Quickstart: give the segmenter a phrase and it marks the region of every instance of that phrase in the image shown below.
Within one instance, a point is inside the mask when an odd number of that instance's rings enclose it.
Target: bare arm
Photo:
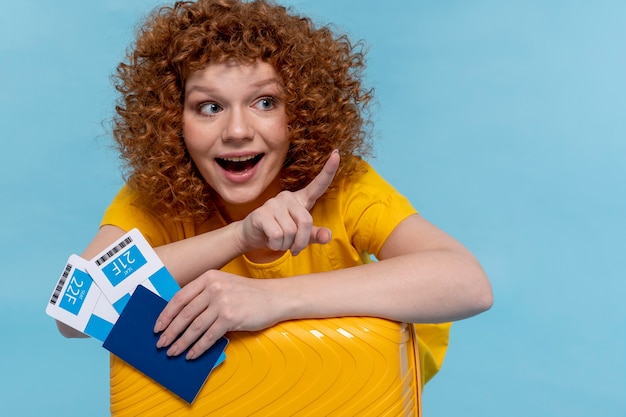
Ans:
[[[380,262],[329,272],[297,276],[289,279],[272,279],[258,280],[239,277],[219,271],[208,271],[177,294],[161,315],[155,327],[155,331],[163,331],[158,347],[169,346],[168,354],[177,355],[193,344],[187,358],[196,358],[228,331],[263,329],[281,321],[293,319],[350,316],[372,316],[407,322],[428,323],[452,321],[469,317],[490,308],[493,301],[491,287],[485,273],[471,253],[454,239],[418,215],[413,215],[401,222],[388,238],[380,253]]]
[[[329,317],[352,315],[381,317],[404,322],[427,323],[454,321],[472,316],[490,308],[492,301],[491,287],[484,272],[472,254],[458,242],[420,216],[414,215],[403,221],[392,233],[382,248],[379,262],[331,272],[297,277],[292,280],[275,280],[276,290],[288,295],[293,301],[285,312],[286,318]]]
[[[242,253],[237,246],[235,236],[237,232],[237,224],[232,224],[223,228],[194,237],[155,248],[157,254],[180,285],[183,286],[206,271],[212,269],[218,269],[234,258]],[[110,225],[103,225],[98,231],[94,238],[81,255],[84,259],[91,259],[125,234],[124,230],[116,226]],[[57,326],[61,334],[67,337],[88,337],[82,333],[57,320]]]

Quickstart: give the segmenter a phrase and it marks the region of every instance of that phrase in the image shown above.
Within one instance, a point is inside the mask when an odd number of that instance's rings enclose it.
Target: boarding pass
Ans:
[[[46,309],[47,314],[75,329],[101,341],[105,340],[136,287],[140,284],[167,301],[180,289],[178,285],[139,230],[133,229],[115,242],[91,260],[86,260],[77,255],[71,255],[57,283]]]
[[[92,259],[87,266],[87,270],[104,295],[120,314],[136,287],[141,284],[162,298],[169,301],[180,288],[153,249],[138,229],[133,229],[123,236]]]
[[[105,340],[120,314],[115,310],[87,272],[88,261],[76,255],[71,255],[68,260],[46,308],[46,313],[56,319],[77,330],[101,341]]]

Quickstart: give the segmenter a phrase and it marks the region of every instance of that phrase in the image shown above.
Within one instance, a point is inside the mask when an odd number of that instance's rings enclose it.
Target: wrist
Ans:
[[[246,239],[245,234],[243,220],[231,222],[228,226],[231,230],[233,234],[232,236],[232,240],[234,243],[236,253],[237,252],[236,256],[242,255],[254,249],[251,246],[250,242]]]

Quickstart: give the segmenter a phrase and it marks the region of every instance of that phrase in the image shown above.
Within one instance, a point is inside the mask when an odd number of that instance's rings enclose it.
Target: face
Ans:
[[[233,220],[240,219],[280,192],[279,175],[289,147],[287,120],[284,103],[280,100],[282,85],[276,72],[270,64],[259,62],[250,65],[228,62],[208,66],[191,74],[186,82],[183,115],[183,128],[184,140],[191,157],[207,183],[215,190],[226,213]]]

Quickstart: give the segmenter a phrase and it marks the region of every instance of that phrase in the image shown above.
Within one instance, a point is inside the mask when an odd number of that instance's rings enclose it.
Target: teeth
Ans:
[[[253,159],[257,156],[255,155],[251,155],[247,156],[234,157],[224,158],[219,158],[226,161],[233,162],[245,162]]]

